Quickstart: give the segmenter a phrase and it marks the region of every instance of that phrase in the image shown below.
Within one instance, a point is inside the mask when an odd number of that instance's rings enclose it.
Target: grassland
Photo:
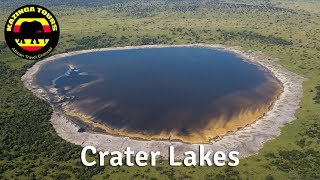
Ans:
[[[237,1],[198,1],[194,0],[174,1],[113,1],[105,2],[97,0],[76,2],[69,0],[59,4],[48,1],[41,4],[50,9],[58,18],[61,30],[61,39],[54,53],[60,53],[74,50],[120,46],[150,44],[175,44],[198,43],[234,45],[249,49],[262,51],[265,55],[279,58],[279,64],[290,70],[309,79],[304,84],[304,92],[300,109],[296,112],[297,120],[283,128],[280,136],[268,142],[258,155],[241,160],[240,165],[234,168],[202,167],[195,167],[191,168],[183,167],[175,168],[168,166],[166,162],[156,167],[127,167],[85,168],[80,162],[79,156],[81,148],[66,142],[57,136],[49,121],[51,112],[50,107],[47,103],[34,97],[31,92],[25,89],[20,80],[26,69],[35,62],[19,59],[10,52],[4,41],[3,33],[0,33],[0,169],[0,179],[22,178],[29,179],[51,178],[56,179],[74,178],[81,179],[96,178],[129,179],[133,178],[146,179],[277,179],[320,179],[320,172],[318,166],[320,162],[320,26],[320,2],[315,0],[295,1],[264,0],[258,1],[241,0]],[[19,6],[24,4],[23,0],[15,3],[8,1],[2,2],[0,16],[4,18],[0,22],[0,27],[4,27],[4,19]]]

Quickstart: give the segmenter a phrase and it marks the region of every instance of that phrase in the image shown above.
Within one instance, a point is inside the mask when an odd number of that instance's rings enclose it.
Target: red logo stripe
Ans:
[[[19,46],[23,49],[29,51],[37,51],[43,48],[45,46]]]
[[[19,25],[15,25],[13,29],[14,34],[15,33],[19,33],[20,31],[20,26]],[[50,33],[51,31],[51,27],[47,25],[48,26],[43,26],[44,32],[46,33]]]

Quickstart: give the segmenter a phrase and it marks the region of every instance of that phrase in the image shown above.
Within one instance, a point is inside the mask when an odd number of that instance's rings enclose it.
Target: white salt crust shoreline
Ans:
[[[303,88],[302,84],[305,78],[287,70],[280,65],[275,63],[275,58],[263,57],[261,52],[249,51],[244,51],[239,47],[229,47],[222,45],[190,44],[192,45],[156,45],[134,46],[85,50],[55,55],[38,62],[33,66],[23,75],[21,79],[26,87],[33,92],[36,96],[49,102],[49,98],[46,91],[33,82],[34,77],[43,64],[55,60],[70,56],[92,52],[118,50],[152,48],[177,47],[194,47],[211,48],[226,51],[237,54],[240,57],[249,62],[257,64],[262,66],[269,70],[276,78],[282,82],[284,90],[275,103],[272,109],[261,118],[254,123],[232,134],[225,134],[217,143],[213,140],[208,144],[203,144],[207,152],[209,150],[214,152],[221,151],[227,153],[231,151],[238,151],[241,158],[257,154],[267,140],[273,139],[280,135],[281,129],[285,124],[295,120],[295,112],[299,107],[300,100],[302,96]],[[52,106],[54,111],[51,118],[51,122],[58,135],[67,141],[71,143],[83,146],[91,145],[102,151],[123,151],[129,146],[134,152],[143,151],[147,152],[154,151],[160,151],[163,158],[168,158],[169,154],[169,146],[172,145],[175,147],[175,159],[184,159],[183,153],[190,150],[198,153],[200,144],[188,144],[181,142],[154,140],[147,141],[143,140],[132,139],[128,137],[122,137],[104,134],[89,132],[78,132],[79,127],[70,120],[63,113]]]

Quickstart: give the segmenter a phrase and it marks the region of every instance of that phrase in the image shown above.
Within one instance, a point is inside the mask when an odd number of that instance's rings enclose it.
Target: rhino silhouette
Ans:
[[[20,38],[18,42],[19,43],[25,44],[25,39],[31,39],[31,44],[34,44],[34,41],[36,41],[36,44],[39,44],[39,35],[43,34],[44,32],[43,27],[41,23],[37,21],[33,21],[31,22],[23,22],[20,27]]]

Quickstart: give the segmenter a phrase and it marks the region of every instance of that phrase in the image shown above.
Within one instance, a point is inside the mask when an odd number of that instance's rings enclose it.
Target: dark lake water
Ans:
[[[199,131],[219,117],[232,117],[238,115],[244,110],[252,110],[270,102],[278,88],[270,74],[253,64],[249,64],[234,54],[227,52],[207,48],[189,47],[171,47],[167,48],[136,49],[99,52],[77,55],[50,62],[44,65],[35,78],[37,84],[46,89],[54,87],[58,89],[58,94],[70,97],[68,101],[84,113],[94,117],[96,121],[113,128],[124,129],[128,131],[149,133],[153,134],[174,131],[186,135],[193,131]]]

